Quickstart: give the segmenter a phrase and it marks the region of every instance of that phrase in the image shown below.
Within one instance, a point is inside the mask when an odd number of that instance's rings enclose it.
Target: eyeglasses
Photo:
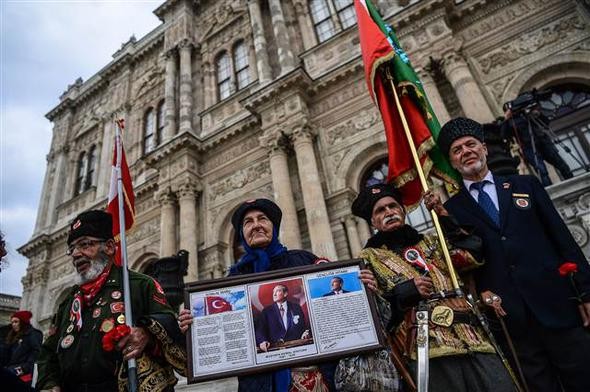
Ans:
[[[96,245],[101,243],[105,243],[107,241],[101,240],[84,240],[72,245],[67,248],[66,253],[67,256],[71,256],[77,248],[80,252],[86,252],[92,247]]]

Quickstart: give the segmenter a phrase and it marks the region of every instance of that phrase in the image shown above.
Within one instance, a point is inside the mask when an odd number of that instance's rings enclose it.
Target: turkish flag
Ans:
[[[209,315],[233,310],[232,309],[232,305],[225,299],[221,297],[217,296],[213,296],[209,297],[206,297],[206,313]]]

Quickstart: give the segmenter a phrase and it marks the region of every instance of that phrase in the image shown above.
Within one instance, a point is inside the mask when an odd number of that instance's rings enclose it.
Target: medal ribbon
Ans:
[[[417,249],[412,247],[404,250],[403,252],[405,260],[407,261],[414,266],[423,270],[426,272],[430,272],[430,269],[424,258],[423,254]],[[413,258],[408,256],[408,255],[411,251],[416,252],[417,256],[417,257]]]
[[[112,264],[110,262],[100,275],[94,280],[81,285],[79,289],[74,296],[70,312],[70,317],[72,318],[79,332],[82,326],[82,319],[81,315],[82,305],[86,306],[90,306],[96,295],[102,288],[108,277],[109,276]]]

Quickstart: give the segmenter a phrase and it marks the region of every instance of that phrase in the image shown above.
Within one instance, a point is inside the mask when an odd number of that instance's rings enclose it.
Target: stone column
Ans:
[[[294,5],[300,30],[303,43],[304,49],[307,50],[317,45],[317,38],[314,31],[314,25],[313,25],[306,0],[298,0],[294,1]]]
[[[372,235],[371,229],[369,225],[364,219],[360,218],[357,221],[357,231],[359,235],[359,239],[362,247],[365,245],[368,240]]]
[[[457,53],[452,53],[445,57],[444,69],[447,78],[453,87],[459,100],[466,117],[470,118],[483,123],[494,120],[494,116],[488,104],[472,74],[466,61]]]
[[[351,253],[351,257],[354,258],[358,257],[362,249],[362,245],[360,240],[355,217],[350,215],[343,219],[343,220],[347,234],[350,249]]]
[[[216,93],[215,89],[212,89],[212,85],[211,80],[213,77],[213,70],[214,66],[208,62],[203,63],[203,110],[213,105],[215,101],[215,97]]]
[[[259,2],[259,0],[248,0],[248,5],[250,16],[250,20],[253,33],[254,46],[256,57],[256,66],[258,75],[259,83],[262,84],[266,83],[272,80],[272,76],[267,49],[267,43],[264,35],[263,22]]]
[[[436,85],[430,73],[423,69],[419,69],[418,72],[421,81],[426,94],[428,98],[433,110],[436,115],[441,126],[450,120],[450,116],[442,98]]]
[[[46,226],[53,225],[57,222],[57,208],[62,201],[63,201],[64,195],[62,191],[64,187],[65,181],[64,175],[66,174],[66,164],[68,147],[64,146],[57,153],[57,160],[52,184],[49,190],[49,194],[45,193],[45,197],[49,197],[49,202],[47,206],[47,211]]]
[[[193,185],[189,184],[184,184],[178,191],[180,226],[180,249],[186,249],[189,253],[189,259],[188,274],[186,278],[187,281],[194,281],[198,280],[198,245],[197,230],[198,226],[197,217],[198,217],[196,203],[197,193]]]
[[[193,104],[192,81],[192,55],[193,44],[188,39],[184,39],[179,43],[180,63],[180,75],[179,98],[179,128],[180,132],[192,132],[192,110]]]
[[[281,69],[280,74],[284,74],[293,69],[296,65],[296,61],[291,49],[290,41],[280,0],[269,0],[269,5],[274,34],[275,36],[279,61],[280,67]]]
[[[320,181],[318,169],[313,146],[312,136],[308,129],[300,128],[293,133],[294,147],[298,166],[298,170],[306,213],[308,229],[313,251],[317,256],[326,257],[332,260],[336,260],[337,256],[325,201],[324,195]]]
[[[177,73],[176,54],[174,50],[170,50],[164,54],[166,64],[165,87],[165,107],[164,111],[165,123],[165,127],[163,131],[163,142],[165,142],[172,138],[176,133],[176,83]]]
[[[283,216],[280,231],[280,239],[288,248],[297,249],[301,248],[301,241],[300,230],[295,203],[290,180],[287,155],[284,149],[279,144],[279,140],[276,140],[269,146],[270,150],[269,157],[274,194],[275,200],[283,212]]]
[[[168,257],[177,254],[176,237],[176,220],[175,211],[176,201],[175,196],[169,188],[159,194],[158,196],[161,207],[160,238],[160,257]]]

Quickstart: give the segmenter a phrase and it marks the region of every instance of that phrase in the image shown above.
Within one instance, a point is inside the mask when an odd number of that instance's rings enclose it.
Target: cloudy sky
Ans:
[[[114,52],[134,34],[138,40],[161,23],[153,12],[164,0],[93,0],[89,1],[75,0],[54,1],[50,0],[0,0],[0,230],[6,235],[8,266],[3,266],[0,276],[0,293],[16,295],[22,295],[21,279],[27,267],[27,260],[15,251],[30,239],[34,227],[46,165],[45,158],[51,142],[51,123],[43,116],[59,103],[59,95],[80,76],[86,80],[110,61]]]

